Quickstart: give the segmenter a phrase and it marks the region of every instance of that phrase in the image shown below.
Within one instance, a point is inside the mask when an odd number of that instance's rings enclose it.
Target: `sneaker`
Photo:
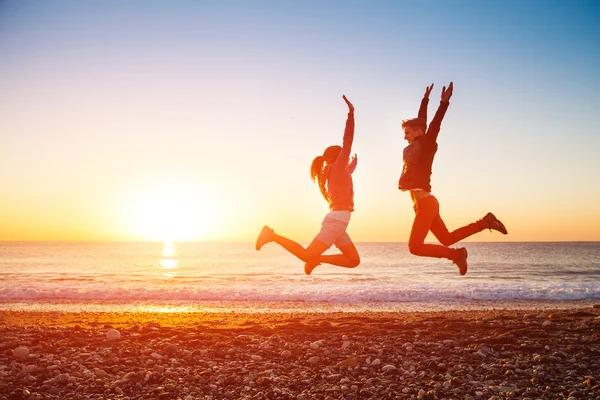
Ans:
[[[487,213],[482,219],[487,225],[491,232],[492,229],[500,232],[505,235],[507,234],[507,230],[502,222],[497,219],[492,213]]]
[[[272,235],[274,231],[273,229],[265,225],[261,231],[257,239],[255,247],[257,251],[261,249],[261,247],[272,240]]]
[[[467,261],[468,253],[466,248],[459,248],[455,250],[457,250],[459,254],[457,258],[452,263],[456,264],[458,268],[461,275],[465,275],[467,272],[467,266],[468,268]]]
[[[305,263],[304,270],[306,275],[310,275],[315,268],[321,264],[318,262],[318,258],[317,258],[310,260]]]

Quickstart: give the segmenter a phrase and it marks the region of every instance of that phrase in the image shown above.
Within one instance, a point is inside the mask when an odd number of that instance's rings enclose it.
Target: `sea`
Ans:
[[[0,242],[0,310],[49,311],[183,311],[282,312],[313,311],[433,311],[463,309],[498,309],[532,307],[556,308],[600,304],[600,242],[537,242],[463,243],[469,253],[468,275],[460,276],[456,267],[448,260],[413,256],[407,250],[406,243],[356,243],[362,262],[357,268],[351,269],[327,265],[318,266],[310,277],[304,274],[303,263],[277,245],[270,243],[257,252],[253,243],[221,243],[199,242],[174,243],[76,242]]]

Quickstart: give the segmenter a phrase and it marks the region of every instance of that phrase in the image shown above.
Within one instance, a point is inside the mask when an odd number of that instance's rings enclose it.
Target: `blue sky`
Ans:
[[[358,109],[354,151],[360,156],[355,178],[357,211],[349,232],[359,240],[406,240],[412,217],[410,199],[396,189],[404,144],[399,121],[415,115],[426,84],[435,83],[429,114],[433,116],[442,86],[454,80],[456,90],[440,135],[432,182],[449,226],[458,226],[492,210],[513,227],[512,240],[600,240],[599,119],[600,3],[596,1],[142,1],[0,1],[0,159],[0,187],[7,205],[0,221],[15,229],[1,238],[52,238],[53,219],[82,221],[60,238],[135,239],[123,221],[136,187],[174,181],[199,189],[216,215],[208,240],[250,240],[261,223],[270,223],[304,240],[310,240],[327,208],[307,173],[311,160],[330,144],[340,143],[345,115],[341,94],[346,94]],[[505,240],[488,235],[480,240]],[[23,224],[32,228],[18,232]]]

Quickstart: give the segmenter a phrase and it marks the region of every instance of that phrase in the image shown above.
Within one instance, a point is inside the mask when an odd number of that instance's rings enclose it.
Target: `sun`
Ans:
[[[130,210],[131,223],[136,235],[148,240],[168,242],[189,241],[202,239],[209,233],[214,223],[214,208],[210,197],[190,185],[162,183],[139,190],[131,205]]]

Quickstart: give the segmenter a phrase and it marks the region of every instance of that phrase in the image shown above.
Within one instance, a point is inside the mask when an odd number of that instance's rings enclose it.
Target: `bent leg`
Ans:
[[[326,263],[347,268],[356,268],[360,263],[360,256],[354,244],[345,232],[343,236],[335,242],[336,246],[343,254],[325,255],[320,255],[318,262],[321,263]]]
[[[414,207],[416,214],[413,224],[408,244],[409,252],[414,255],[421,256],[439,258],[445,258],[454,260],[458,255],[454,249],[441,245],[425,244],[425,239],[434,222],[439,216],[439,205],[435,196],[431,196],[421,198]]]
[[[273,233],[273,237],[272,241],[280,245],[289,252],[297,257],[301,260],[305,262],[320,255],[330,247],[326,244],[315,238],[311,243],[306,249],[298,243],[292,240],[277,234]]]
[[[481,221],[478,221],[467,225],[450,232],[448,230],[444,222],[438,212],[437,217],[433,221],[430,229],[439,242],[445,246],[449,246],[458,242],[485,229]]]
[[[458,242],[472,235],[482,231],[484,228],[482,224],[478,221],[467,225],[450,232],[448,230],[443,220],[439,215],[434,220],[430,228],[431,231],[443,246],[449,246]]]

